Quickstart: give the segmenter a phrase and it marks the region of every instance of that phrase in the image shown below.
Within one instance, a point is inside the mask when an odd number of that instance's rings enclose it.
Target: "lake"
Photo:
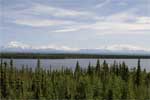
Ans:
[[[97,59],[42,59],[40,60],[41,62],[41,67],[43,67],[45,69],[49,69],[51,65],[52,70],[53,69],[59,69],[63,67],[61,66],[70,68],[74,69],[76,65],[76,62],[79,61],[80,66],[83,68],[87,68],[87,67],[90,61],[91,65],[95,66],[97,61]],[[101,64],[102,64],[104,60],[106,60],[106,62],[110,65],[114,63],[115,60],[117,62],[120,63],[124,61],[126,64],[127,66],[128,64],[129,68],[132,68],[137,67],[137,63],[138,59],[103,59],[99,59]],[[13,59],[14,63],[14,66],[18,67],[16,68],[20,68],[24,65],[25,66],[32,67],[34,69],[36,67],[37,63],[37,59]],[[148,71],[150,71],[150,59],[141,59],[141,68],[144,69],[144,68]],[[11,60],[9,59],[4,59],[4,61],[8,62]]]

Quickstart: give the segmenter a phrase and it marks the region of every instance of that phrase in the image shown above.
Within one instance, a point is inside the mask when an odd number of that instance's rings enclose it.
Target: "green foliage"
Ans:
[[[1,59],[0,68],[0,95],[1,99],[34,99],[45,100],[50,99],[54,100],[67,99],[72,100],[76,99],[77,100],[82,99],[89,100],[99,100],[104,99],[108,100],[119,99],[146,99],[150,99],[150,73],[145,70],[143,71],[141,70],[140,61],[139,59],[137,69],[132,70],[128,69],[128,67],[124,62],[119,64],[117,64],[114,60],[114,65],[113,63],[110,67],[106,61],[104,61],[101,65],[98,59],[97,62],[96,66],[92,66],[89,62],[87,69],[83,69],[80,65],[78,61],[77,61],[75,70],[72,70],[67,68],[63,68],[59,70],[51,70],[51,68],[46,70],[42,69],[40,59],[37,60],[37,68],[34,70],[25,66],[23,64],[21,69],[16,69],[13,63],[13,59],[11,59],[9,63],[5,62]]]
[[[101,61],[97,60],[96,69],[97,72],[100,72],[100,62]]]
[[[137,69],[135,82],[136,85],[139,86],[141,81],[141,73],[140,60],[138,60],[138,64]]]

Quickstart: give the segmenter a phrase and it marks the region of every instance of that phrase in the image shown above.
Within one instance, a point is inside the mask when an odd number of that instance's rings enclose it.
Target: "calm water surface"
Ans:
[[[80,66],[83,68],[87,68],[87,67],[89,63],[90,62],[94,67],[96,64],[97,59],[42,59],[40,60],[41,62],[41,67],[43,67],[45,69],[49,69],[51,65],[52,70],[53,69],[59,69],[63,67],[61,66],[70,68],[74,69],[77,61],[79,61]],[[25,66],[32,67],[34,69],[36,67],[37,63],[37,59],[15,59],[13,60],[14,62],[14,66],[17,66],[15,67],[20,68],[24,65]],[[114,61],[118,62],[119,63],[120,63],[124,61],[129,67],[130,68],[137,67],[137,63],[138,59],[104,59],[100,59],[100,63],[102,64],[104,60],[106,60],[106,61],[109,65],[113,64]],[[141,59],[141,66],[143,70],[144,68],[149,71],[150,71],[150,59]],[[11,60],[9,59],[5,59],[3,60],[8,62]]]

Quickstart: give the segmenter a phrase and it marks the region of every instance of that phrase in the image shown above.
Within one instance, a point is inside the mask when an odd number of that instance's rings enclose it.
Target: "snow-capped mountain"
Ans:
[[[46,46],[33,46],[26,44],[18,42],[11,42],[5,46],[1,47],[0,51],[3,52],[15,52],[32,53],[75,53],[92,54],[135,54],[150,55],[150,49],[148,48],[141,47],[129,45],[121,44],[123,45],[117,45],[105,46],[97,48],[92,49],[82,48],[72,48],[65,46],[48,45]]]

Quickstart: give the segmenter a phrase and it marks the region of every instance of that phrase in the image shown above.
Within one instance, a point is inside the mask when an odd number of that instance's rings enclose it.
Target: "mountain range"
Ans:
[[[9,53],[7,52],[28,53],[71,53],[88,54],[113,54],[120,55],[118,54],[131,55],[150,55],[150,50],[148,49],[138,47],[129,45],[115,45],[104,47],[93,49],[89,49],[83,48],[79,49],[75,48],[71,48],[64,46],[56,46],[52,45],[46,46],[39,46],[41,47],[32,46],[25,44],[17,42],[12,42],[8,44],[9,45],[3,46],[1,47],[0,52],[4,52]]]

